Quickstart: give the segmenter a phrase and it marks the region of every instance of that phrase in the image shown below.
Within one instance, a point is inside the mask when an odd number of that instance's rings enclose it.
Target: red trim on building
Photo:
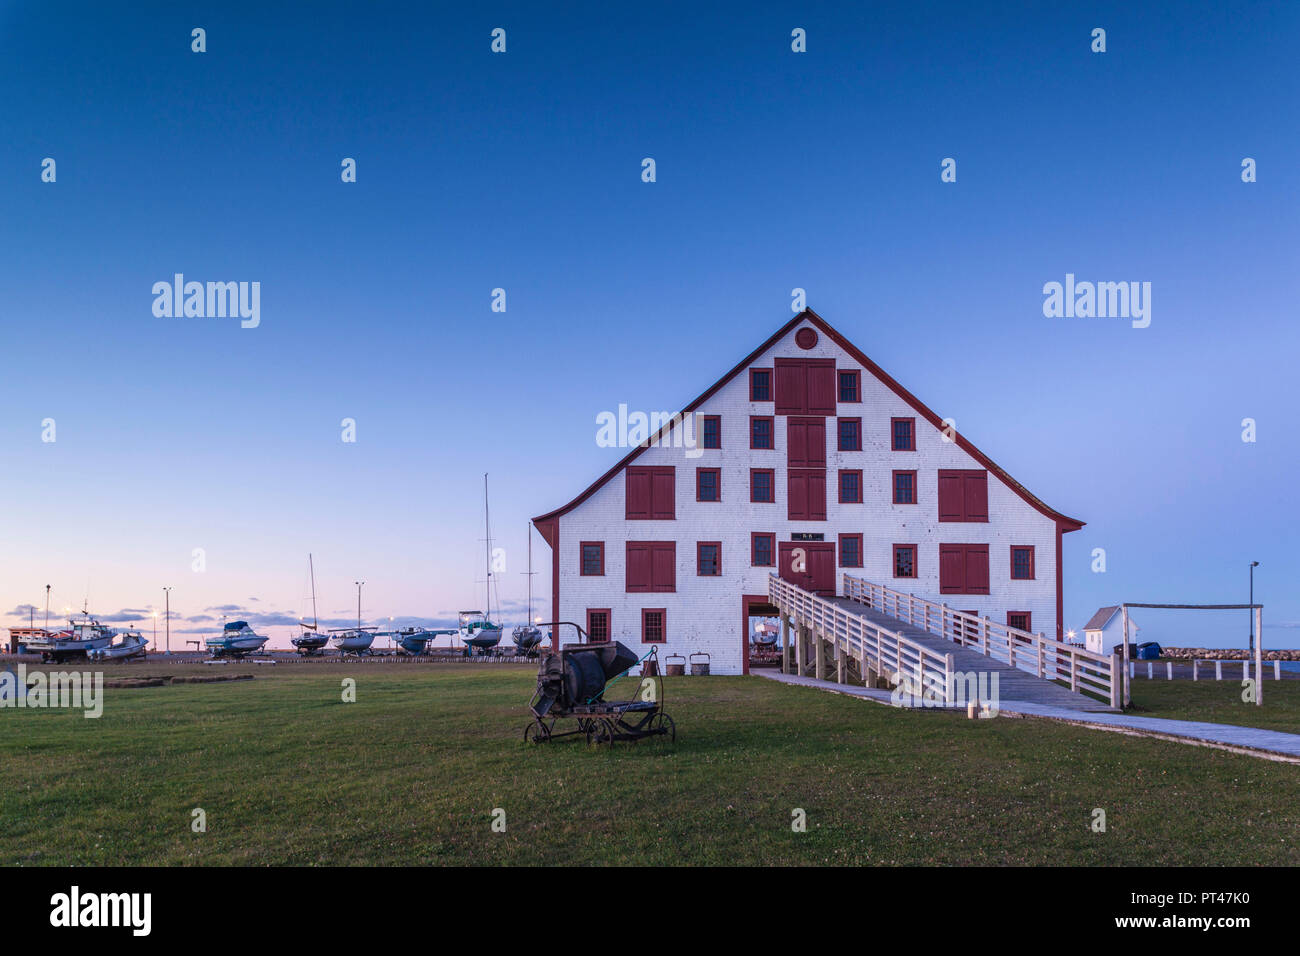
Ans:
[[[750,395],[749,401],[753,402],[774,402],[774,369],[770,367],[766,368],[751,368],[749,377]],[[768,393],[766,398],[756,398],[754,391],[754,372],[762,372],[767,374],[767,391]]]
[[[751,567],[776,567],[777,563],[777,553],[776,534],[773,532],[751,532]],[[763,538],[767,539],[770,545],[769,553],[770,561],[765,564],[759,564],[755,561],[756,553],[755,543],[759,538]]]
[[[750,503],[775,503],[775,469],[766,468],[750,468]],[[761,499],[755,497],[754,490],[755,485],[754,480],[757,474],[763,474],[767,476],[768,480],[768,489],[770,493],[769,497]]]

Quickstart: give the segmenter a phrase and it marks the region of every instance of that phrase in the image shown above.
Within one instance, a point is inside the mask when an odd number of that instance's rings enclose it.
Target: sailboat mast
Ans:
[[[316,594],[314,580],[314,563],[312,555],[309,552],[309,566],[311,579],[313,608],[313,631],[318,630],[318,625],[316,599]]]
[[[46,596],[45,619],[44,629],[48,631],[49,623],[48,624],[49,612],[49,602],[51,586],[47,584],[46,587]]]
[[[527,602],[528,612],[527,626],[532,626],[531,595],[531,579],[533,572],[531,562],[531,523],[526,524],[526,532],[528,544],[528,598]]]
[[[485,586],[485,616],[490,623],[491,609],[491,547],[489,501],[488,496],[488,473],[484,473],[485,548],[485,569],[486,573]]]

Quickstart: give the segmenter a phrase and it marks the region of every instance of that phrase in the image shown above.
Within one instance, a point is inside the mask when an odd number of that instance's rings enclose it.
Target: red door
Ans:
[[[787,492],[788,518],[792,520],[826,520],[826,419],[817,417],[789,416],[787,420]]]
[[[779,577],[805,590],[824,596],[833,597],[836,593],[836,564],[835,545],[831,542],[780,542],[779,547]],[[797,569],[800,564],[803,570]]]

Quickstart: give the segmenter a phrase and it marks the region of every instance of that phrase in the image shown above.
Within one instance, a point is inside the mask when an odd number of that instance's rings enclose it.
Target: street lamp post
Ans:
[[[1250,565],[1250,603],[1253,607],[1248,611],[1250,618],[1250,631],[1249,648],[1251,656],[1253,657],[1256,637],[1254,628],[1253,589],[1253,576],[1254,568],[1259,565],[1259,561],[1252,561]]]
[[[165,597],[166,602],[165,619],[166,647],[166,654],[170,656],[170,623],[169,600],[171,587],[164,587]]]

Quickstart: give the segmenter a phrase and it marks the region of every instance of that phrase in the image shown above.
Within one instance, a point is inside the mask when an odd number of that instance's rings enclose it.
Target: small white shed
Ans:
[[[1108,654],[1117,646],[1122,645],[1124,639],[1123,618],[1120,606],[1101,607],[1084,626],[1085,648],[1091,653]],[[1140,629],[1130,613],[1129,620],[1129,637],[1131,648],[1135,648],[1138,642],[1137,634]]]

